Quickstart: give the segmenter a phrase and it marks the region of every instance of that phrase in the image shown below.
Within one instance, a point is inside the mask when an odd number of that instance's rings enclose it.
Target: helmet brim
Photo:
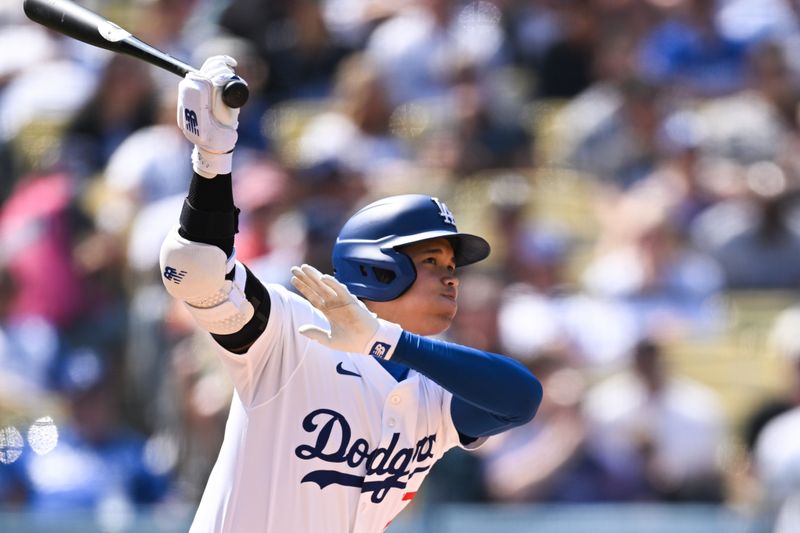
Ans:
[[[456,267],[466,266],[480,261],[486,258],[490,254],[491,248],[488,242],[484,239],[478,236],[466,233],[443,231],[432,231],[393,239],[388,243],[389,247],[396,249],[400,247],[425,241],[437,238],[445,238],[449,240],[453,246],[454,252],[454,259]]]

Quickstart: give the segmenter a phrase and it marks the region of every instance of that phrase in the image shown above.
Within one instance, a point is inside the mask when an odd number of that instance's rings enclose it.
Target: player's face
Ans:
[[[431,335],[440,333],[448,328],[456,313],[459,282],[455,275],[455,266],[453,249],[449,241],[443,238],[435,238],[403,247],[401,251],[410,257],[414,264],[417,272],[416,279],[410,288],[400,297],[388,302],[365,302],[368,308],[384,319],[398,324],[407,331],[421,335]]]

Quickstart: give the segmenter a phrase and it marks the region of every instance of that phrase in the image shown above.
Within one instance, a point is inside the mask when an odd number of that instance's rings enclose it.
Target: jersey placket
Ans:
[[[400,510],[400,502],[411,499],[406,496],[408,476],[414,469],[417,408],[413,399],[414,390],[417,386],[417,379],[411,378],[397,384],[385,398],[382,414],[381,439],[375,451],[377,457],[369,463],[359,499],[357,516],[353,529],[353,533],[378,533],[384,529]]]

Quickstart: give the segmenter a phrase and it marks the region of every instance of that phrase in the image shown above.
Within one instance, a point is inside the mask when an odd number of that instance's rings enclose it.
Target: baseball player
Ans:
[[[209,58],[198,73],[188,74],[179,86],[178,125],[195,147],[192,156],[194,175],[177,225],[164,241],[160,255],[162,279],[170,295],[183,301],[200,326],[211,333],[235,387],[223,444],[191,526],[191,532],[380,533],[414,496],[431,467],[451,447],[477,448],[487,437],[531,420],[543,394],[539,382],[523,366],[505,357],[425,337],[445,331],[456,313],[459,284],[455,269],[486,258],[490,247],[484,239],[457,231],[453,215],[442,201],[425,195],[399,195],[372,203],[355,214],[342,228],[333,250],[334,277],[307,265],[292,268],[292,283],[304,298],[276,284],[262,284],[236,257],[234,245],[238,214],[231,193],[231,157],[237,138],[237,111],[222,104],[220,90],[234,74],[235,60],[224,55]]]

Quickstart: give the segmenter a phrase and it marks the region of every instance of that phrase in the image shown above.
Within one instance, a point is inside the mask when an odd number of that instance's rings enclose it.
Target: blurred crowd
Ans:
[[[476,453],[452,451],[432,475],[417,507],[448,501],[491,502],[698,502],[730,505],[775,531],[800,531],[800,307],[792,300],[800,281],[800,7],[792,0],[206,0],[96,0],[81,3],[104,14],[154,46],[198,66],[210,54],[235,56],[252,93],[241,114],[233,177],[235,201],[242,211],[236,253],[262,280],[287,284],[291,265],[308,262],[330,273],[330,248],[341,225],[356,208],[379,196],[425,192],[447,200],[461,228],[488,236],[494,250],[491,261],[463,271],[459,316],[445,338],[522,360],[544,383],[545,399],[533,422],[491,440]],[[28,22],[17,2],[0,6],[0,507],[36,511],[83,509],[97,511],[193,503],[199,497],[221,441],[232,386],[217,363],[210,339],[162,289],[158,265],[159,244],[176,220],[191,177],[190,146],[174,123],[178,79],[139,61],[89,47]],[[743,375],[738,382],[708,381],[684,374],[673,355],[677,346],[697,359],[729,338],[738,311],[725,302],[744,291],[782,295],[784,304],[764,325],[761,342],[733,345],[753,362],[771,358],[778,376]],[[705,376],[730,376],[722,356]]]

